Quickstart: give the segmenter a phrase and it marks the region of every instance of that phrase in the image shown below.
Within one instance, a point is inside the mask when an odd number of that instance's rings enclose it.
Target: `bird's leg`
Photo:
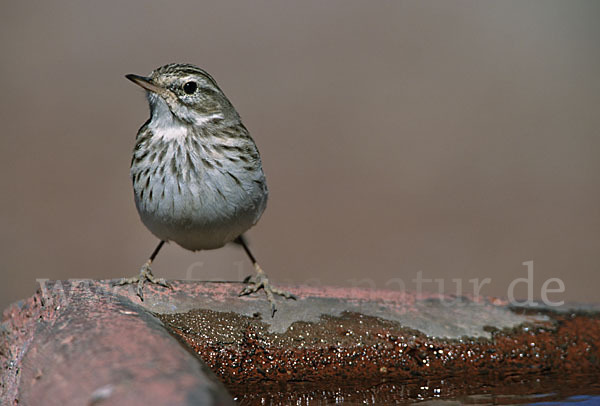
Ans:
[[[134,277],[126,278],[122,278],[115,282],[114,281],[114,285],[121,285],[132,284],[137,283],[137,294],[143,302],[143,287],[146,281],[166,287],[171,289],[171,285],[163,278],[155,278],[151,270],[151,264],[166,241],[160,241],[160,242],[153,252],[150,257],[145,264],[141,267],[139,275]]]
[[[284,297],[287,299],[292,299],[296,300],[296,297],[291,293],[277,289],[270,284],[267,274],[262,269],[249,249],[246,240],[241,234],[234,242],[241,245],[250,259],[256,271],[254,276],[247,277],[244,281],[247,285],[239,294],[239,296],[248,295],[263,289],[270,304],[272,318],[277,310],[275,302],[274,295],[279,295]]]

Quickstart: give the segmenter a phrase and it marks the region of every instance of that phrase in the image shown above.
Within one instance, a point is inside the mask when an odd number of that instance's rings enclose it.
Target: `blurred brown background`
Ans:
[[[535,260],[535,296],[546,278],[559,277],[565,281],[566,292],[551,299],[596,301],[600,261],[600,3],[595,1],[436,1],[218,1],[207,3],[191,1],[3,2],[0,13],[0,175],[1,179],[0,222],[0,308],[35,291],[37,278],[112,278],[135,275],[157,242],[142,225],[135,210],[128,171],[136,131],[149,115],[143,92],[122,76],[127,73],[145,74],[167,62],[192,62],[211,72],[241,114],[259,146],[271,192],[268,210],[248,236],[264,268],[274,281],[351,286],[366,277],[377,287],[398,287],[393,278],[401,278],[409,290],[418,270],[427,278],[445,278],[447,290],[453,291],[452,278],[460,278],[467,289],[470,278],[493,278],[482,293],[506,297],[509,282],[527,274],[523,261]],[[170,278],[238,280],[253,270],[238,247],[193,254],[171,244],[161,253],[154,265],[155,274]],[[527,294],[524,285],[516,293]]]

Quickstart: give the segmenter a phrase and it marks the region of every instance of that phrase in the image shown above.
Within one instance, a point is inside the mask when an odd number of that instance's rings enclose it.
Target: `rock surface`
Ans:
[[[224,387],[198,359],[190,355],[164,327],[160,321],[143,307],[124,296],[108,294],[103,289],[109,285],[88,281],[83,285],[75,285],[65,282],[64,287],[43,293],[39,292],[28,300],[15,304],[4,312],[3,337],[0,343],[0,359],[2,363],[2,391],[0,395],[0,404],[8,405],[226,405],[234,403]]]
[[[496,300],[361,289],[285,287],[299,298],[295,301],[278,300],[278,311],[273,319],[263,294],[239,298],[240,283],[174,282],[172,290],[147,285],[143,302],[134,294],[133,287],[112,287],[108,281],[47,281],[33,297],[7,308],[0,329],[0,360],[2,369],[0,404],[91,405],[159,405],[230,404],[234,399],[249,404],[265,402],[287,403],[315,399],[394,402],[399,400],[443,397],[477,388],[498,388],[507,382],[538,380],[555,372],[578,377],[578,382],[597,382],[600,375],[600,320],[597,306],[579,307],[516,309]],[[530,384],[522,386],[525,393],[534,389]]]

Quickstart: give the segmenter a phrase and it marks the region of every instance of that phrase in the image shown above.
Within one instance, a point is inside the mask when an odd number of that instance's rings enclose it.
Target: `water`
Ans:
[[[600,396],[594,395],[578,395],[556,400],[536,400],[539,398],[556,397],[555,393],[528,396],[514,396],[508,395],[500,397],[484,396],[475,396],[471,397],[467,396],[458,400],[436,400],[413,402],[411,403],[426,406],[449,406],[472,405],[520,405],[543,406],[557,406],[562,405],[585,406],[596,406],[600,405]]]
[[[587,406],[600,405],[600,396],[578,395],[580,396],[572,396],[560,401],[550,401],[534,402],[530,405],[543,406],[557,405],[572,404],[576,404],[580,406]]]
[[[489,380],[489,383],[475,382],[467,378],[425,379],[394,383],[389,382],[369,387],[355,387],[325,389],[302,383],[296,383],[284,385],[263,386],[261,391],[249,391],[243,394],[238,392],[236,399],[241,405],[270,404],[303,405],[386,405],[390,404],[411,405],[451,406],[466,405],[532,405],[537,406],[576,405],[581,406],[600,405],[600,378],[595,375],[571,375],[567,377],[555,373],[537,376],[528,375],[521,377],[513,376],[509,379],[498,381]]]

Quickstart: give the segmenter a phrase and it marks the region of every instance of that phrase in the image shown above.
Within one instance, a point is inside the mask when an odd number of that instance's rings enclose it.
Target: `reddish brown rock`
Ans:
[[[142,307],[125,297],[109,294],[103,290],[103,285],[92,283],[92,288],[64,284],[66,293],[58,289],[41,294],[9,308],[4,314],[4,337],[0,345],[3,365],[1,405],[192,405],[205,404],[224,405],[233,403],[226,390],[199,361],[181,346],[164,328],[159,320]]]
[[[317,400],[379,403],[474,394],[490,394],[495,396],[543,393],[566,394],[563,389],[591,388],[592,393],[600,393],[600,320],[597,307],[514,309],[499,301],[361,289],[284,287],[298,296],[298,301],[278,301],[278,311],[273,319],[263,295],[239,298],[240,283],[175,282],[173,290],[147,286],[144,303],[139,301],[132,288],[113,288],[106,282],[78,281],[47,283],[44,290],[21,305],[14,305],[5,312],[0,352],[3,369],[3,401],[18,399],[26,404],[182,404],[227,403],[229,399],[224,390],[201,365],[200,356],[235,398],[245,404],[272,402],[284,404]],[[167,331],[177,337],[191,351],[185,350]],[[54,399],[55,403],[39,403],[39,399]]]

